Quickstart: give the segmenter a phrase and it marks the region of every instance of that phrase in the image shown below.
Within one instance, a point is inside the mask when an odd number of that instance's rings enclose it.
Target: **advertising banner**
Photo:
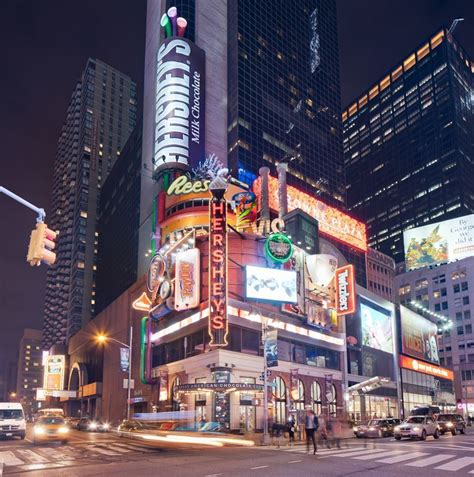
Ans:
[[[361,300],[360,305],[361,328],[362,336],[362,345],[392,354],[394,353],[394,343],[392,329],[392,316],[390,311],[382,308],[366,300]]]
[[[354,265],[346,265],[336,270],[335,275],[336,301],[336,310],[339,315],[344,315],[354,313],[356,305],[355,278]]]
[[[129,367],[129,362],[130,352],[129,348],[125,348],[121,347],[120,350],[120,363],[121,371],[126,372],[128,371]]]
[[[400,367],[410,370],[438,377],[444,378],[450,380],[454,380],[454,374],[452,370],[446,369],[435,365],[429,364],[406,356],[400,355]]]
[[[266,339],[264,345],[265,358],[267,363],[267,367],[274,367],[278,366],[278,349],[277,342],[278,330],[269,330],[266,334]]]
[[[175,290],[175,310],[180,311],[197,307],[200,302],[200,254],[199,249],[194,248],[177,254],[176,258],[175,279],[176,277]]]
[[[43,388],[48,391],[53,390],[64,390],[65,355],[53,355],[51,356],[47,356],[45,365],[44,374],[44,383]]]
[[[245,267],[246,273],[246,298],[261,300],[267,300],[281,302],[297,303],[297,289],[296,272],[294,271],[267,268],[248,265]]]
[[[404,306],[400,306],[401,321],[402,353],[423,360],[439,365],[439,357],[437,339],[437,325],[414,312]]]
[[[154,156],[153,160],[155,172],[171,167],[176,168],[195,167],[205,154],[205,141],[204,137],[205,129],[205,54],[203,50],[187,39],[180,37],[172,37],[163,41],[159,48],[157,56],[155,110]]]
[[[448,220],[429,225],[414,228],[404,231],[404,247],[406,268],[410,270],[450,262],[472,256],[474,255],[474,214]]]

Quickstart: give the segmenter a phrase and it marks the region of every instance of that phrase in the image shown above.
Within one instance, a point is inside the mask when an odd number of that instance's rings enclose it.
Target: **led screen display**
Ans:
[[[295,303],[297,302],[297,288],[296,271],[284,270],[260,267],[247,265],[246,268],[246,297],[251,299]]]

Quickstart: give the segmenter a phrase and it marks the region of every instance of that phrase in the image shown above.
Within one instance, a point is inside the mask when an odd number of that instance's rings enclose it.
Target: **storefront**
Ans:
[[[417,407],[421,407],[430,405],[439,407],[442,412],[454,412],[456,409],[456,402],[454,390],[454,376],[451,370],[417,360],[410,357],[401,355],[400,358],[401,376],[402,392],[402,403],[404,416],[408,416],[413,409]]]

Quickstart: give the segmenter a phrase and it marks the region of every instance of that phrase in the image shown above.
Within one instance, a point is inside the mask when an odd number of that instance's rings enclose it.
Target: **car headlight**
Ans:
[[[420,427],[414,427],[413,430],[417,432],[421,430]]]
[[[104,423],[103,425],[102,423],[102,428],[108,430],[110,426],[108,423]]]
[[[43,428],[39,426],[35,426],[34,431],[35,434],[40,435],[45,434],[45,432],[44,428]]]
[[[58,429],[58,433],[63,434],[65,434],[69,432],[69,429],[66,427],[61,427]]]
[[[383,431],[387,431],[387,427],[383,427],[382,429]]]
[[[448,427],[453,427],[453,423],[449,422],[447,422],[446,425]]]
[[[400,427],[398,426],[397,425],[394,429],[395,432],[399,432],[400,431]]]
[[[358,431],[358,427],[356,426],[354,426],[353,429],[354,432],[357,432]]]
[[[373,431],[377,429],[374,427],[369,427],[369,431]]]
[[[89,425],[89,429],[96,429],[97,427],[97,423],[93,422],[92,421]]]

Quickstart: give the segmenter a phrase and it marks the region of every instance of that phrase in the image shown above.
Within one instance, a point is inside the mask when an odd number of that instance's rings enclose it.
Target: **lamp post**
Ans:
[[[134,326],[130,325],[129,338],[129,344],[124,343],[112,337],[103,334],[97,335],[97,341],[100,343],[104,343],[108,341],[112,341],[124,347],[129,350],[128,369],[127,392],[127,420],[131,419],[130,418],[131,396],[131,380],[132,358],[133,334],[133,327]]]

